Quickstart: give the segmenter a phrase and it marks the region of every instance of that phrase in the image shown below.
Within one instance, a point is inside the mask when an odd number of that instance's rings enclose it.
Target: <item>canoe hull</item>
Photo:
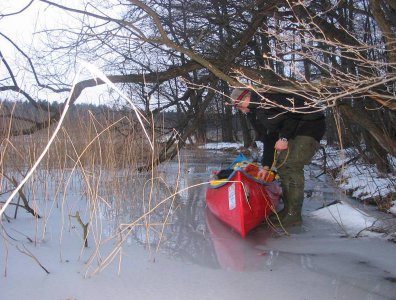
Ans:
[[[212,186],[208,187],[206,195],[206,200],[208,208],[215,216],[228,225],[244,237],[253,229],[263,222],[269,215],[275,211],[280,199],[281,190],[278,182],[266,183],[256,180],[243,171],[236,171],[224,184],[217,186]]]

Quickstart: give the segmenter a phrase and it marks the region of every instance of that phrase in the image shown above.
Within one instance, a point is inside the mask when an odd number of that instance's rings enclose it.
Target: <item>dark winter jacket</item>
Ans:
[[[258,135],[257,140],[264,142],[263,165],[271,166],[273,160],[274,148],[276,141],[280,138],[292,139],[297,136],[308,136],[312,137],[319,142],[323,136],[325,131],[325,117],[323,112],[314,112],[309,108],[305,108],[307,99],[297,95],[277,93],[278,94],[263,93],[262,96],[279,105],[289,108],[295,107],[302,113],[290,112],[286,109],[277,107],[273,108],[262,108],[254,104],[249,107],[251,111],[248,115],[249,120]],[[261,98],[258,94],[252,92],[251,102],[256,103],[260,102]]]

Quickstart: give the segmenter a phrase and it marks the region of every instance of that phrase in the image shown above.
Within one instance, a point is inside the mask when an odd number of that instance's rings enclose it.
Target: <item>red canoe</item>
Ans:
[[[210,210],[215,216],[228,225],[244,237],[253,229],[263,222],[269,215],[275,211],[280,199],[281,191],[279,182],[275,181],[268,183],[258,180],[242,169],[235,169],[226,180],[217,180],[212,182],[207,189],[206,198],[207,205]]]

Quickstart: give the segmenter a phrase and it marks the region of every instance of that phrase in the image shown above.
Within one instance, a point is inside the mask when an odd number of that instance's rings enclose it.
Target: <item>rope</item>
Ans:
[[[277,157],[280,153],[279,151],[275,150],[274,155],[274,161],[271,167],[271,169],[274,168],[274,169],[278,169],[283,166],[286,162],[288,158],[289,154],[289,148],[288,146],[285,158],[278,166],[276,166],[277,158]]]
[[[277,172],[275,171],[279,168],[283,166],[286,162],[288,158],[289,154],[289,148],[287,148],[287,151],[285,159],[277,166],[277,162],[280,152],[275,149],[274,152],[274,157],[273,162],[270,169],[269,168],[268,173],[265,178],[265,181],[269,181],[268,180],[272,174],[275,176]]]

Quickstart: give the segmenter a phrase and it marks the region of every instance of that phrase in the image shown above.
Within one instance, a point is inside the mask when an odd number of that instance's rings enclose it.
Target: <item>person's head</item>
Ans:
[[[244,88],[235,88],[232,92],[230,96],[233,105],[242,112],[246,113],[250,111],[249,106],[251,99],[251,94],[252,94],[251,90]]]

